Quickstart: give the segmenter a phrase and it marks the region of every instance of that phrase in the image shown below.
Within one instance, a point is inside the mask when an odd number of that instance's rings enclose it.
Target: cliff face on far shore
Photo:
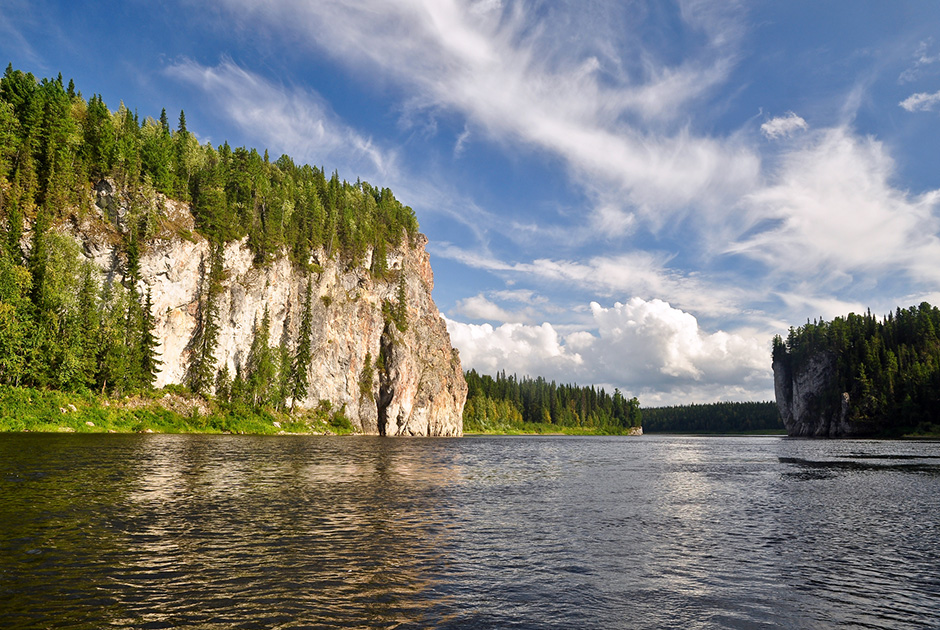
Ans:
[[[878,427],[870,422],[851,420],[852,402],[848,393],[834,391],[836,375],[836,358],[829,352],[823,351],[815,354],[800,367],[794,369],[787,360],[774,360],[773,366],[776,403],[789,437],[827,437],[831,438],[863,436],[878,433]]]
[[[387,253],[388,271],[377,277],[370,272],[372,251],[356,265],[316,250],[311,258],[312,363],[308,372],[308,396],[296,404],[309,407],[328,400],[335,410],[345,408],[345,414],[365,434],[457,437],[462,434],[462,415],[467,389],[457,352],[452,348],[445,324],[432,299],[433,276],[423,234]],[[208,241],[197,234],[188,205],[160,198],[161,230],[143,246],[140,258],[141,290],[151,289],[161,371],[157,374],[156,387],[185,381],[211,251]],[[282,341],[293,350],[298,340],[308,276],[296,269],[284,255],[264,265],[256,265],[245,238],[224,245],[223,276],[218,322],[220,330],[215,356],[217,370],[227,365],[230,375],[245,366],[256,322],[268,311],[272,346]],[[111,281],[123,279],[124,260],[117,236],[122,229],[122,199],[106,181],[98,186],[96,201],[97,215],[74,217],[68,229],[81,244],[86,257],[94,261]],[[398,303],[404,290],[404,331],[383,312],[383,304]]]

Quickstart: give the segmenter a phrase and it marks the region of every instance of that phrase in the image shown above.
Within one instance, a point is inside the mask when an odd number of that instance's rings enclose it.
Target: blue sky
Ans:
[[[487,0],[221,0],[217,2],[107,2],[4,0],[0,5],[0,61],[36,75],[72,78],[86,97],[99,92],[113,110],[123,101],[143,117],[185,110],[188,128],[204,142],[258,147],[390,188],[416,213],[430,241],[436,299],[466,368],[545,376],[553,380],[618,387],[647,405],[773,398],[770,338],[809,319],[871,310],[878,314],[925,300],[940,304],[940,3],[931,2],[535,1]]]

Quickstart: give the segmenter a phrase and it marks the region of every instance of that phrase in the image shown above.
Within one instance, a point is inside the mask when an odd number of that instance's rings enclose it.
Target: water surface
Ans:
[[[539,437],[428,439],[142,435],[64,435],[0,434],[0,628],[940,628],[940,442],[815,441],[768,437]]]

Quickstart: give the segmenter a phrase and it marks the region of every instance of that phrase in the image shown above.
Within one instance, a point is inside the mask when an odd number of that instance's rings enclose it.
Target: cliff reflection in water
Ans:
[[[63,496],[52,517],[49,504],[22,524],[23,534],[50,518],[68,523],[51,539],[40,540],[23,554],[56,559],[58,578],[38,582],[29,565],[9,565],[2,584],[29,583],[0,607],[0,623],[4,611],[52,611],[59,627],[141,626],[176,627],[203,624],[225,627],[289,624],[390,627],[423,619],[448,598],[435,589],[435,578],[447,569],[443,555],[455,509],[441,493],[461,472],[442,443],[415,450],[413,443],[375,438],[349,439],[264,438],[160,435],[92,437],[103,456],[78,469],[67,466],[49,472],[42,485]],[[101,493],[101,479],[93,480],[96,464],[123,467],[107,493],[78,503],[69,488],[94,487]],[[81,512],[91,509],[97,515],[93,524],[75,523]]]
[[[536,437],[411,440],[379,438],[0,434],[0,628],[200,628],[482,628],[618,630],[624,628],[877,628],[891,630],[940,627],[940,442],[815,441],[762,437]]]

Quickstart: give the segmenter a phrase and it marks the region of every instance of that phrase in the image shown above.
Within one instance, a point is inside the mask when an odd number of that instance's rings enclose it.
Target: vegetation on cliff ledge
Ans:
[[[843,393],[849,393],[849,421],[867,423],[881,428],[881,432],[889,435],[912,434],[940,434],[940,309],[925,302],[916,307],[900,308],[879,320],[869,312],[862,315],[852,314],[829,321],[818,320],[790,330],[786,340],[777,335],[773,342],[773,361],[792,374],[796,373],[816,356],[826,352],[834,359],[835,375],[824,395],[824,404],[835,410],[841,406]]]

